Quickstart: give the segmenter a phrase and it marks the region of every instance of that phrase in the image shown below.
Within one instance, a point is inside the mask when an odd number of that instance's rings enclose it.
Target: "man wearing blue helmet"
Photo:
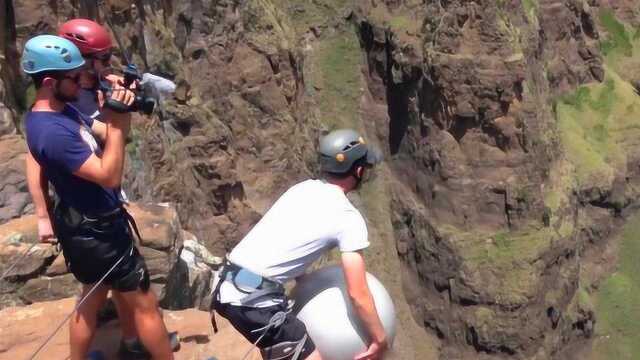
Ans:
[[[78,18],[63,23],[58,30],[58,36],[69,40],[77,47],[86,63],[80,76],[79,87],[74,100],[67,103],[68,107],[76,109],[85,116],[81,117],[96,140],[102,152],[106,138],[107,128],[101,117],[98,95],[98,79],[110,77],[114,80],[124,80],[120,77],[117,77],[109,72],[112,49],[112,43],[110,35],[106,28],[91,20]],[[120,343],[119,356],[126,358],[142,358],[149,354],[139,340],[133,319],[133,315],[123,303],[118,293],[113,293],[112,299],[118,314],[122,335],[122,339]],[[39,239],[44,240],[53,239],[54,235],[50,220],[46,215],[38,218]],[[37,187],[32,194],[36,211],[40,214],[47,214],[47,204],[38,200],[45,197],[38,193]],[[179,339],[176,332],[171,332],[170,336],[172,348],[176,350],[179,346]],[[124,191],[120,189],[119,194],[122,201],[127,203],[127,197]],[[37,166],[37,162],[33,166]]]
[[[128,307],[133,309],[136,327],[143,343],[155,359],[173,359],[172,353],[164,324],[157,309],[157,300],[149,288],[149,278],[144,261],[134,246],[130,223],[131,219],[122,206],[117,193],[123,174],[125,140],[130,128],[131,114],[117,113],[108,109],[101,109],[107,128],[104,150],[100,149],[91,135],[82,114],[65,103],[76,100],[79,80],[84,61],[77,47],[65,38],[47,35],[31,38],[25,45],[22,61],[23,71],[32,77],[36,88],[36,99],[25,120],[26,136],[30,152],[27,159],[27,175],[29,188],[35,202],[48,203],[48,179],[54,186],[57,198],[53,214],[55,234],[60,242],[67,265],[76,278],[83,284],[82,298],[87,298],[71,319],[70,326],[71,360],[80,360],[85,358],[95,332],[98,310],[104,302],[109,290],[117,291]],[[111,99],[129,105],[133,102],[134,94],[114,80]],[[49,208],[36,211],[39,219],[49,218]],[[89,293],[94,284],[99,284],[94,291]]]

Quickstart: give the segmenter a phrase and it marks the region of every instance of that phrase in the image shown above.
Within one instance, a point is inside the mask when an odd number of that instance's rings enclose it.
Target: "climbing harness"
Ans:
[[[90,289],[85,296],[80,299],[74,308],[63,320],[56,328],[37,349],[29,359],[29,360],[33,360],[45,346],[49,343],[62,327],[71,317],[105,280],[118,266],[127,256],[132,256],[135,248],[136,242],[141,243],[142,239],[135,221],[133,218],[124,207],[119,207],[107,215],[112,216],[122,214],[127,221],[127,225],[137,238],[137,240],[132,240],[131,246],[123,254]],[[84,220],[87,216],[80,214]]]
[[[239,291],[246,295],[238,301],[244,306],[249,306],[257,300],[269,296],[272,298],[279,299],[286,305],[286,310],[276,312],[269,320],[265,326],[251,331],[253,333],[261,334],[248,350],[242,358],[242,360],[246,360],[252,351],[267,334],[270,330],[275,329],[283,325],[286,320],[287,315],[292,312],[293,302],[288,302],[285,293],[284,286],[273,280],[264,277],[232,263],[226,259],[224,265],[220,272],[218,282],[213,292],[211,318],[214,333],[218,332],[213,305],[215,301],[219,300],[219,294],[221,286],[224,281],[229,281]],[[306,333],[301,340],[292,342],[283,342],[267,347],[260,349],[263,358],[271,360],[298,360],[308,338]]]

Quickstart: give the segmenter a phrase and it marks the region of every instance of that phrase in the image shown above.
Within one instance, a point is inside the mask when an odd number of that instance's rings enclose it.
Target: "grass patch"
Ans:
[[[610,68],[606,67],[606,80],[602,83],[589,84],[580,87],[572,94],[562,97],[556,105],[556,113],[561,140],[568,159],[575,168],[578,185],[590,184],[596,181],[610,181],[617,170],[626,166],[626,151],[625,144],[639,135],[638,130],[640,126],[640,99],[630,84],[623,80]]]
[[[331,129],[342,127],[358,128],[358,110],[361,93],[361,52],[359,42],[354,32],[346,31],[337,34],[331,38],[321,42],[313,55],[312,62],[313,71],[311,75],[312,86],[317,96],[321,121]]]
[[[502,34],[506,35],[509,43],[515,54],[524,54],[524,48],[522,43],[522,39],[521,28],[513,24],[508,13],[504,8],[504,6],[498,6],[497,17],[497,24],[498,28]]]
[[[538,256],[541,250],[545,249],[555,235],[550,228],[535,229],[534,227],[520,231],[508,232],[501,232],[488,236],[493,242],[487,245],[485,240],[483,246],[475,246],[470,243],[467,254],[471,261],[481,264],[487,264],[491,263],[500,266],[504,265],[509,266],[515,261],[527,259],[532,259]]]
[[[478,265],[490,265],[495,268],[511,267],[514,262],[527,261],[538,257],[543,250],[547,248],[551,241],[559,235],[550,227],[538,227],[533,225],[518,231],[503,231],[492,233],[475,230],[471,232],[463,231],[451,225],[441,225],[438,230],[443,234],[449,237],[451,241],[458,249],[458,253],[470,263]]]
[[[407,4],[407,7],[391,8],[386,5],[382,2],[378,2],[375,6],[371,7],[366,15],[367,19],[375,26],[387,29],[396,37],[402,45],[412,47],[416,50],[423,48],[424,34],[422,30],[426,22],[434,21],[436,20],[424,17],[417,8],[418,4]],[[430,25],[433,31],[438,26],[436,21]]]
[[[415,21],[406,16],[401,15],[397,15],[390,18],[388,22],[392,29],[410,30],[416,28]]]
[[[528,19],[531,23],[537,23],[537,18],[538,4],[536,0],[523,0],[523,7],[526,15]]]
[[[438,230],[447,237],[456,250],[455,252],[463,258],[464,272],[471,278],[473,283],[490,283],[492,300],[501,304],[521,304],[536,291],[540,273],[535,268],[535,262],[541,255],[559,235],[552,227],[542,228],[530,227],[521,231],[490,233],[475,230],[471,232],[462,231],[450,225],[443,225]]]
[[[639,72],[640,68],[640,28],[635,28],[617,19],[613,11],[609,9],[602,9],[599,13],[598,19],[603,35],[599,45],[602,53],[605,57],[605,62],[608,66],[619,74],[623,75],[627,79],[638,79],[640,76]]]
[[[374,23],[378,25],[387,25],[393,31],[399,35],[408,32],[414,34],[419,33],[421,26],[421,21],[416,18],[414,14],[406,11],[394,11],[381,4],[379,4],[370,10],[369,16]]]
[[[625,56],[631,56],[633,52],[633,47],[631,43],[630,37],[623,23],[619,22],[611,9],[602,9],[599,14],[599,21],[603,28],[607,31],[607,38],[601,42],[600,45],[602,53],[606,56],[610,55],[614,52],[618,52]]]
[[[289,49],[294,46],[296,39],[295,32],[289,22],[289,18],[276,6],[270,0],[254,0],[249,2],[247,9],[243,15],[248,30],[247,39],[249,43],[266,53],[275,53],[281,49]]]
[[[318,26],[339,18],[345,7],[349,6],[354,2],[351,0],[325,0],[303,1],[271,0],[279,9],[283,9],[288,15],[297,34],[302,34],[309,30],[311,26]]]
[[[640,359],[640,262],[637,258],[637,254],[640,254],[640,214],[636,214],[626,224],[623,230],[619,254],[619,270],[604,282],[597,294],[596,307],[598,318],[596,325],[596,331],[599,337],[594,346],[594,359]]]

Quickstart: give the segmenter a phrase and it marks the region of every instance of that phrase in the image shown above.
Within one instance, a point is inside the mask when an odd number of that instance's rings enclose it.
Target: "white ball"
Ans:
[[[330,266],[304,276],[297,283],[292,293],[292,297],[295,301],[294,312],[299,319],[305,324],[309,335],[314,342],[321,355],[323,360],[352,360],[356,355],[366,351],[369,343],[367,332],[361,323],[357,314],[353,308],[347,292],[343,272],[341,266]],[[396,318],[395,309],[391,298],[382,284],[372,275],[367,272],[367,281],[379,315],[387,336],[389,344],[393,343],[396,326]]]

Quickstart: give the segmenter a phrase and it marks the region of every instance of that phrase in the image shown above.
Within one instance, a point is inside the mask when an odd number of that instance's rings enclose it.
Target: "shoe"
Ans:
[[[119,358],[125,360],[137,360],[150,359],[151,357],[149,352],[138,338],[130,345],[128,345],[121,339],[120,346],[118,352]],[[172,351],[175,352],[180,349],[180,340],[177,332],[169,332],[168,335]]]
[[[104,354],[100,351],[98,350],[94,350],[87,354],[87,360],[105,360]]]

